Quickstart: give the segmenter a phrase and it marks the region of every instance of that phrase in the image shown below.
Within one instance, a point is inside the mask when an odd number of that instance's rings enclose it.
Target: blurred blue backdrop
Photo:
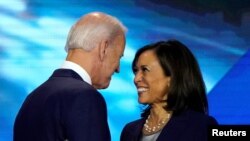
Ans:
[[[108,108],[108,118],[112,136],[112,140],[118,141],[122,129],[125,124],[140,117],[140,106],[137,102],[137,95],[136,90],[133,84],[133,75],[131,69],[131,63],[136,50],[145,44],[160,40],[175,38],[181,41],[189,47],[197,58],[201,67],[207,88],[210,110],[210,114],[216,118],[220,124],[250,124],[250,98],[249,94],[250,74],[250,6],[248,0],[243,0],[239,2],[231,0],[223,1],[195,0],[191,1],[185,1],[177,0],[173,1],[155,0],[125,0],[121,1],[111,0],[106,1],[92,0],[66,0],[62,1],[58,0],[1,0],[0,3],[0,115],[0,141],[12,141],[14,119],[25,97],[35,88],[47,79],[52,73],[56,69],[62,64],[66,56],[64,49],[67,34],[72,24],[82,15],[92,11],[102,11],[118,17],[128,28],[126,49],[124,56],[121,61],[121,72],[113,77],[110,87],[108,89],[100,91],[106,99]]]

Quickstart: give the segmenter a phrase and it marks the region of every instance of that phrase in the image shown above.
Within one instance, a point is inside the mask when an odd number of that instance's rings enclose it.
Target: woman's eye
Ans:
[[[146,68],[142,68],[143,73],[144,72],[148,71],[148,69]]]
[[[138,69],[134,68],[133,71],[133,72],[135,75],[138,71]]]

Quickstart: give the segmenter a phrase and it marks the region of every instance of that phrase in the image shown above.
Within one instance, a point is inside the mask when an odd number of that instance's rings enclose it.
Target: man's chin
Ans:
[[[109,87],[110,83],[110,81],[107,83],[103,84],[96,88],[99,89],[105,89]]]

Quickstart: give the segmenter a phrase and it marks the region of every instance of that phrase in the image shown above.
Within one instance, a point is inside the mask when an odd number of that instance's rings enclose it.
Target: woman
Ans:
[[[135,75],[134,82],[138,92],[138,102],[148,106],[141,115],[141,119],[128,123],[124,128],[121,135],[121,141],[198,141],[207,141],[208,126],[218,124],[214,118],[208,115],[208,102],[207,102],[205,86],[199,66],[194,56],[188,48],[177,40],[171,40],[167,41],[162,41],[152,44],[147,45],[137,51],[132,64],[132,68]]]

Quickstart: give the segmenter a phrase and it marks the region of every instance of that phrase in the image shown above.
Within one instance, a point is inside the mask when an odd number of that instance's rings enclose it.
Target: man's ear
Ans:
[[[99,57],[101,61],[103,61],[107,53],[108,43],[108,41],[106,40],[102,40],[99,47]]]

